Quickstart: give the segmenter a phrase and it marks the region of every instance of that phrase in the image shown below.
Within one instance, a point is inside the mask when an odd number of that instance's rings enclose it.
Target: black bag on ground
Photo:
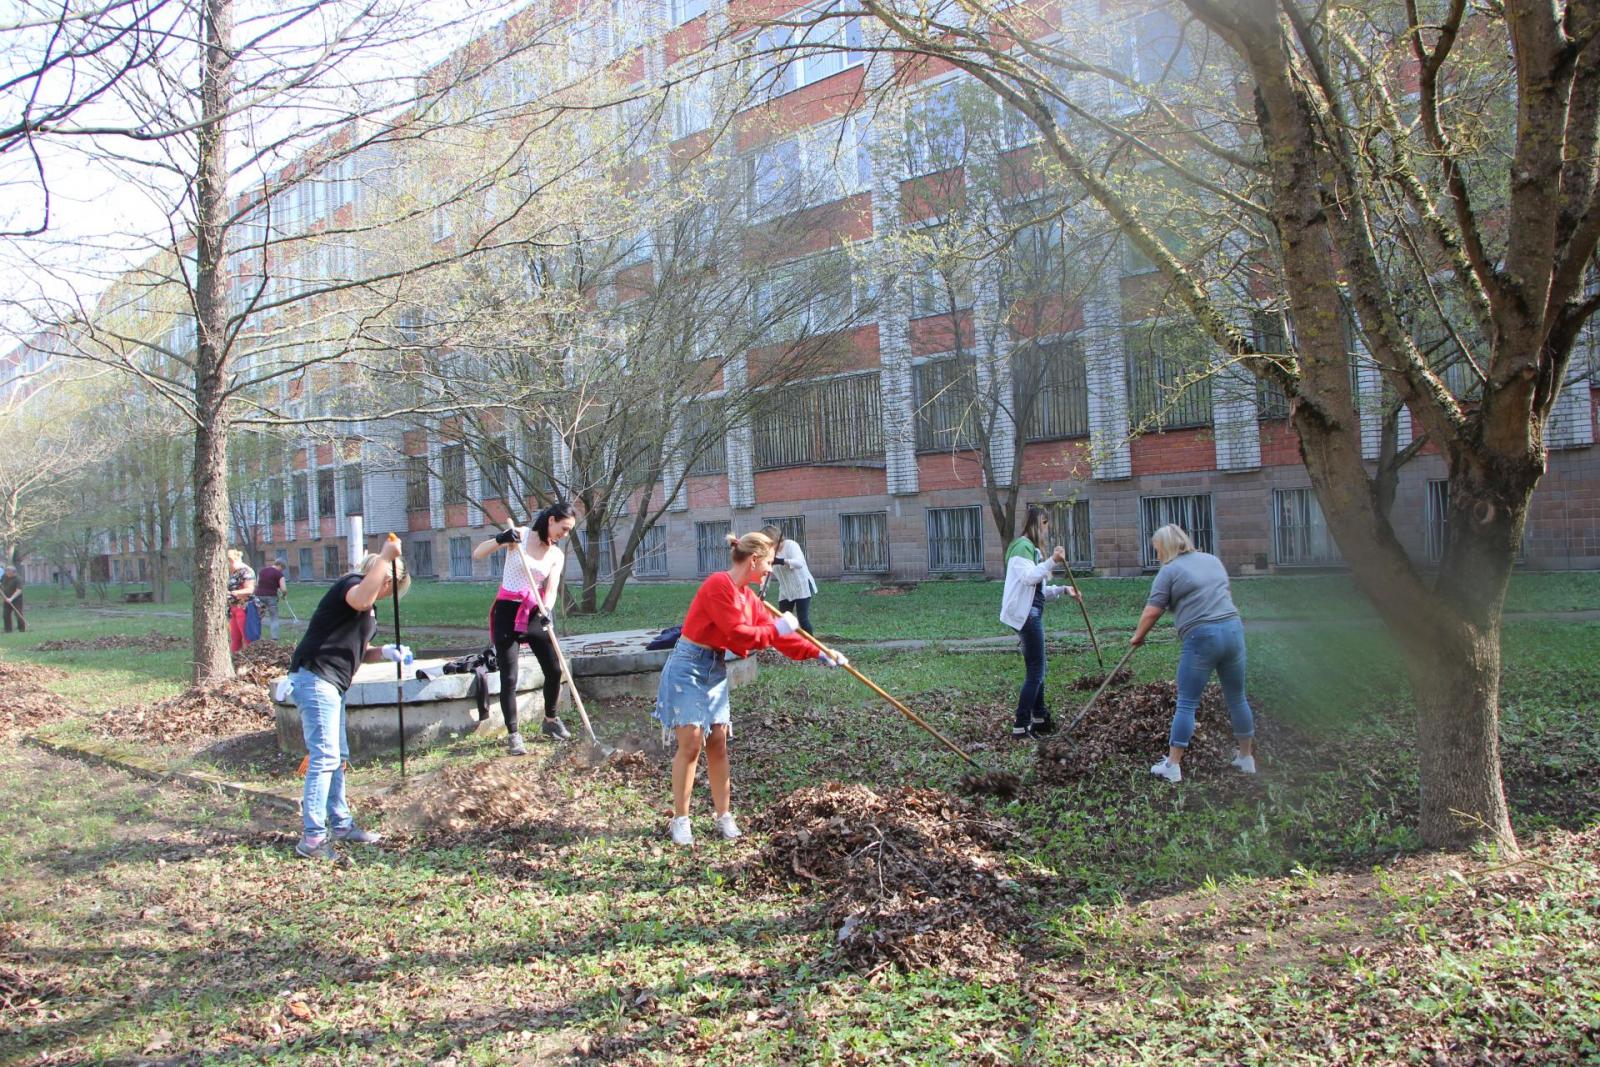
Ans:
[[[681,626],[673,626],[664,630],[645,646],[645,650],[659,650],[673,648],[681,635]]]

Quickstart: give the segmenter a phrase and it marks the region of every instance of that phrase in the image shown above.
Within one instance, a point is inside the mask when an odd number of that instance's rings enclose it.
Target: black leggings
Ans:
[[[498,662],[500,686],[499,703],[508,733],[518,732],[517,689],[519,666],[519,642],[526,643],[538,661],[544,676],[543,689],[545,717],[554,717],[561,684],[560,669],[546,617],[538,613],[530,614],[528,633],[518,634],[515,630],[515,620],[520,604],[511,600],[496,600],[493,605],[490,618],[491,637]]]

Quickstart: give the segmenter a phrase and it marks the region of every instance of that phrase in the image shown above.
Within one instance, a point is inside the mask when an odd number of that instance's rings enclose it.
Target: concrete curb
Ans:
[[[23,738],[23,742],[55,755],[110,767],[152,781],[163,783],[171,782],[201,792],[213,793],[218,792],[268,806],[298,816],[300,812],[299,799],[282,796],[247,784],[230,781],[220,776],[202,771],[178,771],[168,768],[157,761],[88,743],[68,743],[52,741],[30,735]]]

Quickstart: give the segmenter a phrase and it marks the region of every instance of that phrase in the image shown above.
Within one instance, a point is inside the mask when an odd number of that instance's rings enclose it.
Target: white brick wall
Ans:
[[[1103,272],[1085,295],[1083,345],[1086,369],[1092,471],[1095,480],[1113,480],[1131,477],[1131,453],[1129,441],[1128,388],[1120,306],[1119,280],[1113,272]],[[1119,262],[1113,253],[1105,258],[1107,262]]]
[[[1565,449],[1587,447],[1594,443],[1593,424],[1587,367],[1580,361],[1573,364],[1568,373],[1567,382],[1558,395],[1548,421],[1545,434],[1546,447],[1552,449]]]
[[[1241,471],[1258,469],[1261,465],[1259,422],[1255,399],[1256,380],[1250,372],[1236,363],[1231,363],[1219,369],[1213,384],[1213,417],[1217,468],[1226,471]]]
[[[756,498],[754,481],[753,458],[754,439],[753,428],[748,418],[741,418],[730,427],[727,437],[727,475],[729,500],[731,508],[740,509],[755,507]],[[747,365],[745,356],[741,354],[729,359],[723,371],[728,390],[737,395],[747,387]]]
[[[914,494],[919,491],[909,324],[910,301],[904,272],[896,268],[892,240],[900,225],[900,188],[904,166],[899,137],[904,109],[904,99],[896,96],[883,102],[879,118],[868,129],[868,147],[873,163],[873,224],[877,250],[873,256],[876,288],[879,294],[880,390],[888,492],[895,495]]]
[[[973,312],[977,353],[975,364],[975,388],[979,410],[973,417],[985,420],[993,413],[995,422],[989,432],[987,444],[997,484],[1003,486],[1011,485],[1011,472],[1015,451],[1015,423],[1011,410],[1012,377],[1010,359],[1012,348],[1011,332],[1003,320],[1004,311],[1000,299],[1000,261],[996,259],[980,267],[975,278]]]

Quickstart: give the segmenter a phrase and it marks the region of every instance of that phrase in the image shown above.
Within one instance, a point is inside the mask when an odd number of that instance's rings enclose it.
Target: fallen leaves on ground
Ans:
[[[1097,689],[1106,682],[1109,676],[1111,686],[1120,686],[1125,685],[1132,681],[1133,675],[1131,669],[1125,667],[1115,671],[1110,675],[1103,673],[1091,673],[1082,675],[1072,681],[1068,686],[1070,690],[1085,692]]]
[[[246,646],[233,656],[236,680],[244,683],[265,686],[287,674],[294,646],[265,639]]]
[[[558,840],[606,826],[609,820],[596,801],[532,757],[497,757],[465,765],[456,765],[408,786],[405,792],[382,798],[379,806],[385,810],[386,825],[428,844],[446,843],[470,834],[477,840],[502,834],[527,839],[545,838]]]
[[[65,672],[51,667],[21,666],[0,660],[0,739],[64,717],[68,712],[61,698],[44,687],[41,683],[66,677]]]
[[[980,807],[936,790],[912,787],[874,790],[865,786],[832,783],[795,790],[751,822],[770,837],[740,874],[758,886],[802,885],[826,897],[825,918],[845,956],[861,969],[940,967],[975,976],[1014,977],[1020,956],[1006,937],[1021,924],[1019,909],[998,848],[1006,834],[1003,825],[984,818]]]
[[[185,637],[152,631],[141,634],[108,634],[92,638],[65,638],[44,642],[35,647],[41,651],[106,651],[131,649],[143,651],[168,651],[189,646],[190,640]]]
[[[192,687],[180,695],[148,705],[139,705],[110,711],[96,722],[97,731],[106,737],[134,739],[162,744],[168,744],[202,738],[222,737],[274,728],[274,712],[261,686],[238,681],[228,681],[212,687]]]

